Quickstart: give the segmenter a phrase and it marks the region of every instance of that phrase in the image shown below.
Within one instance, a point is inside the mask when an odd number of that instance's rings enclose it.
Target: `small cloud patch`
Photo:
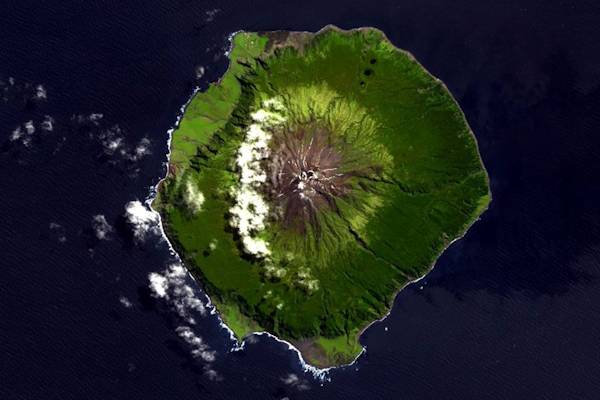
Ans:
[[[204,76],[205,72],[205,67],[201,66],[197,66],[195,70],[196,79],[200,79]]]
[[[132,308],[133,306],[133,305],[130,300],[126,297],[125,296],[121,296],[119,299],[120,304],[124,307],[127,308]]]
[[[151,153],[151,142],[149,138],[145,137],[139,140],[137,144],[133,145],[128,144],[125,138],[125,132],[117,123],[111,127],[100,131],[98,135],[104,153],[109,156],[117,157],[116,161],[123,160],[134,162],[140,161],[143,158]]]
[[[110,125],[102,113],[92,113],[90,114],[74,114],[71,118],[71,125],[81,134],[87,134],[90,140],[99,143],[100,149],[97,159],[110,165],[124,168],[130,176],[135,177],[141,171],[137,163],[152,153],[152,142],[149,138],[145,136],[135,141],[131,140],[131,135],[123,128],[118,124],[114,124]]]
[[[30,120],[17,126],[11,133],[9,137],[9,142],[19,143],[26,147],[31,147],[34,139],[38,136],[39,132],[46,133],[52,132],[54,128],[54,120],[50,115],[45,115],[43,120]]]
[[[221,10],[216,8],[215,9],[209,10],[205,12],[205,22],[212,22],[215,18],[217,14],[221,12]]]
[[[133,150],[133,151],[125,155],[130,161],[136,161],[152,153],[150,149],[151,143],[150,139],[143,137],[138,143]]]
[[[176,329],[177,334],[192,348],[191,352],[192,356],[196,358],[200,358],[206,362],[214,362],[215,358],[216,352],[211,349],[204,341],[201,337],[195,334],[189,326],[178,326]]]
[[[222,381],[223,377],[215,370],[214,370],[209,364],[204,367],[204,373],[203,375],[207,378],[212,381]]]
[[[299,377],[295,373],[291,373],[280,379],[282,382],[287,385],[302,391],[309,390],[310,388],[308,381]]]
[[[33,97],[38,100],[47,100],[47,92],[43,85],[42,84],[38,84],[35,89],[35,93],[34,93]]]
[[[204,376],[213,381],[219,381],[223,379],[220,374],[212,368],[212,364],[215,360],[216,352],[190,327],[196,324],[194,313],[204,316],[208,314],[203,302],[197,296],[192,288],[188,283],[192,281],[187,271],[180,263],[175,263],[170,265],[162,272],[149,274],[149,286],[153,296],[162,300],[186,322],[175,329],[176,334],[191,348],[191,354],[193,358],[199,359],[205,362],[204,368]]]
[[[149,235],[160,235],[159,219],[158,214],[150,209],[139,201],[132,201],[126,204],[125,209],[125,217],[133,232],[134,239],[140,242],[144,242]]]
[[[102,240],[108,240],[111,233],[114,229],[107,221],[104,215],[95,215],[92,220],[92,226],[95,235],[97,239]]]
[[[203,193],[198,190],[194,182],[190,179],[188,179],[185,184],[185,189],[183,193],[183,198],[186,205],[190,212],[196,214],[201,211],[203,205],[205,201],[205,197]]]
[[[71,121],[77,124],[82,125],[88,124],[98,126],[103,118],[105,116],[101,113],[92,113],[87,115],[81,114],[75,114],[71,117]]]
[[[67,241],[66,232],[64,228],[59,224],[55,222],[50,222],[49,227],[49,229],[52,235],[57,241],[61,243],[65,243]]]
[[[51,116],[47,115],[46,114],[43,120],[40,124],[40,125],[41,130],[48,132],[52,132],[54,127],[54,124],[55,120]]]
[[[206,309],[204,304],[196,295],[192,287],[187,284],[188,274],[186,269],[180,263],[176,263],[171,265],[161,273],[153,273],[149,274],[150,288],[155,297],[164,299],[175,311],[181,318],[185,319],[188,324],[195,324],[196,322],[192,314],[196,312],[202,316],[206,315]]]
[[[18,105],[22,105],[29,109],[34,108],[36,104],[47,100],[48,96],[48,93],[44,85],[40,83],[22,82],[13,77],[9,77],[5,80],[0,78],[0,99],[6,103]]]

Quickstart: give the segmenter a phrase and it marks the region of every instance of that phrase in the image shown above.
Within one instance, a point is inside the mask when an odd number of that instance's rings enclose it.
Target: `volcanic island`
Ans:
[[[395,47],[380,30],[368,27],[345,31],[329,25],[317,33],[280,31],[266,32],[238,32],[232,36],[229,68],[219,81],[193,96],[172,136],[168,173],[159,185],[153,206],[160,214],[167,237],[213,301],[224,322],[240,341],[253,332],[268,332],[294,345],[308,363],[322,368],[350,363],[362,350],[358,336],[369,324],[387,314],[398,291],[430,270],[441,252],[468,229],[487,208],[491,198],[488,177],[481,160],[476,141],[460,108],[444,84],[425,70],[410,54]]]

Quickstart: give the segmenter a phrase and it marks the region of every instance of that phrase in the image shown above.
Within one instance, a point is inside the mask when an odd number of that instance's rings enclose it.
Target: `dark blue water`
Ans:
[[[254,2],[146,1],[33,2],[8,0],[0,13],[0,322],[0,399],[493,399],[597,399],[600,388],[600,50],[600,7],[593,1],[352,1]],[[347,28],[367,25],[382,28],[396,45],[412,52],[435,76],[441,77],[459,101],[477,137],[483,159],[490,174],[493,198],[491,207],[463,238],[446,251],[428,277],[399,293],[390,316],[366,331],[361,340],[368,350],[353,366],[331,372],[324,383],[304,372],[295,353],[270,338],[259,337],[240,351],[229,352],[232,343],[214,315],[186,311],[183,319],[175,307],[177,299],[158,298],[150,291],[148,276],[176,262],[164,241],[151,233],[137,240],[123,215],[128,201],[143,200],[165,171],[167,132],[196,85],[204,86],[224,73],[228,33],[238,30],[317,30],[329,22]],[[97,238],[92,219],[101,214],[112,228],[105,239]],[[186,326],[203,342],[193,347],[181,337]],[[35,96],[41,83],[47,97]],[[197,79],[197,67],[204,66],[205,75]],[[139,144],[151,151],[136,154]],[[42,121],[52,118],[52,132]],[[197,286],[187,282],[201,299]],[[185,320],[193,314],[196,324]]]

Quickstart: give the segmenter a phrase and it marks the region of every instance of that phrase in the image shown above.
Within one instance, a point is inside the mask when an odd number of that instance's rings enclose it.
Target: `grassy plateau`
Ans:
[[[161,183],[153,206],[161,213],[167,235],[190,270],[197,275],[225,321],[239,339],[255,331],[267,331],[295,345],[308,363],[325,368],[350,362],[362,351],[357,337],[368,324],[388,313],[396,293],[407,283],[424,275],[449,243],[462,235],[487,207],[491,199],[488,178],[478,152],[477,143],[457,103],[443,83],[428,73],[411,55],[394,47],[380,31],[368,28],[346,31],[330,26],[317,33],[295,32],[236,33],[233,38],[229,68],[220,81],[194,96],[172,136],[169,174]]]

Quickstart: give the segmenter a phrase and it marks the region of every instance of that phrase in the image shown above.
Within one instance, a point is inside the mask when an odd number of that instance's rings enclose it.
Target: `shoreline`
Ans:
[[[406,283],[391,296],[391,306],[383,316],[368,323],[365,327],[360,329],[355,341],[363,348],[350,363],[321,368],[310,364],[305,360],[301,352],[293,344],[266,331],[249,332],[242,338],[238,339],[231,328],[224,321],[216,306],[203,288],[202,291],[207,300],[206,306],[210,314],[217,316],[220,326],[228,331],[233,344],[229,352],[244,350],[248,338],[254,335],[269,337],[280,343],[287,345],[288,349],[296,353],[303,371],[311,373],[313,377],[321,382],[331,381],[329,374],[330,370],[353,366],[363,354],[367,353],[367,347],[362,345],[359,340],[363,333],[374,324],[383,321],[391,314],[395,300],[401,291],[408,286],[424,279],[433,269],[441,256],[451,245],[465,236],[471,228],[489,208],[493,199],[491,191],[489,176],[481,155],[476,137],[459,103],[443,81],[432,74],[408,51],[397,47],[382,30],[374,27],[363,27],[348,29],[342,29],[332,24],[328,24],[316,32],[302,31],[263,31],[264,33],[275,32],[300,33],[309,34],[315,36],[323,32],[330,30],[346,33],[369,30],[378,32],[393,46],[395,50],[406,55],[415,62],[431,77],[442,86],[457,106],[475,144],[479,160],[483,169],[488,188],[489,201],[476,218],[466,224],[461,234],[441,249],[428,269],[419,277]],[[150,192],[144,200],[145,205],[158,216],[158,222],[161,235],[168,245],[170,254],[185,268],[189,276],[202,288],[201,284],[187,267],[167,236],[161,216],[152,206],[162,182],[168,178],[172,150],[171,146],[173,134],[178,128],[187,108],[196,95],[201,90],[200,86],[195,86],[187,101],[181,106],[175,122],[172,127],[167,130],[167,160],[164,164],[166,168],[165,174],[155,185],[151,187]],[[219,84],[229,69],[231,62],[229,56],[233,48],[233,38],[239,33],[246,30],[239,30],[228,34],[229,47],[223,54],[229,59],[227,69],[217,81],[208,85]]]

